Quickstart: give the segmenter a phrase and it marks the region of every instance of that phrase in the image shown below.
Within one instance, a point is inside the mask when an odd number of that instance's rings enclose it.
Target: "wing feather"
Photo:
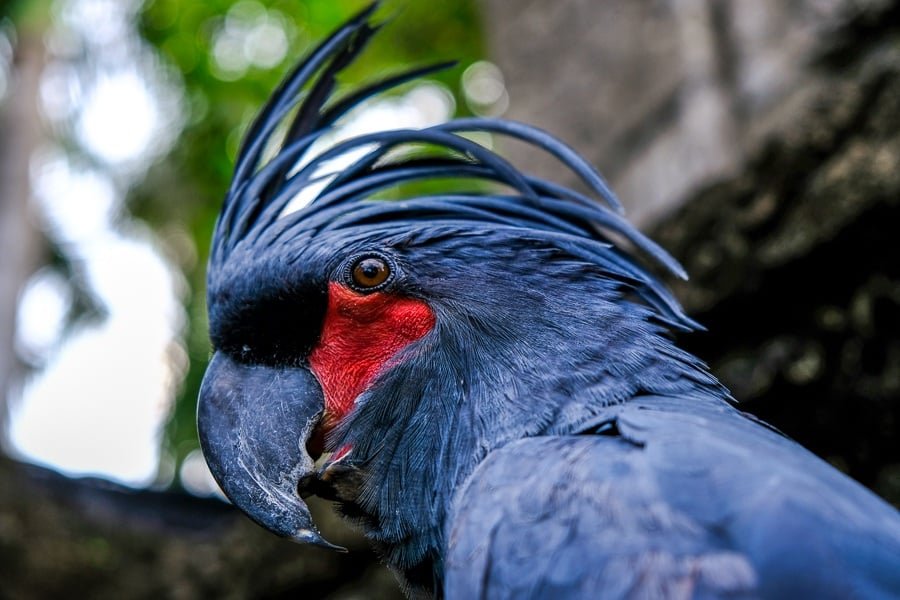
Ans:
[[[761,427],[722,401],[649,397],[618,407],[600,434],[539,437],[516,441],[489,455],[460,492],[448,530],[447,598],[891,598],[900,595],[900,519],[892,508],[787,438]]]

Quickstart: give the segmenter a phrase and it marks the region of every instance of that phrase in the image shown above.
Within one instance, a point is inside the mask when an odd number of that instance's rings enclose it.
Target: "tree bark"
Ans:
[[[523,0],[487,0],[491,41],[508,84],[512,118],[537,123],[568,141],[600,167],[623,198],[630,218],[646,228],[684,263],[692,279],[675,287],[690,313],[710,328],[707,334],[684,336],[682,343],[707,361],[749,412],[756,412],[900,507],[900,341],[900,257],[894,240],[900,199],[900,44],[900,3],[895,0],[778,1],[704,0],[564,0],[552,3]],[[512,147],[513,155],[549,174],[556,166]]]
[[[677,287],[689,311],[709,328],[708,334],[686,338],[683,344],[705,359],[747,409],[773,424],[900,507],[900,332],[900,254],[897,250],[896,231],[900,210],[900,8],[876,25],[861,20],[842,32],[846,38],[865,42],[862,48],[840,45],[822,55],[817,63],[819,79],[792,122],[746,165],[740,174],[698,193],[679,211],[659,225],[654,236],[682,260],[693,279]]]
[[[96,479],[69,479],[46,469],[0,460],[0,598],[15,600],[51,599],[73,597],[105,600],[165,598],[191,600],[199,598],[241,599],[252,598],[361,598],[390,599],[402,597],[393,576],[378,564],[362,538],[339,523],[331,508],[323,503],[312,503],[316,519],[328,539],[351,549],[346,555],[300,545],[270,535],[223,502],[196,498],[179,493],[129,489]]]
[[[505,75],[510,99],[509,117],[539,125],[575,146],[608,177],[625,204],[631,220],[647,227],[670,214],[706,185],[740,173],[771,137],[782,136],[809,104],[809,94],[826,79],[814,61],[833,40],[860,22],[881,23],[897,6],[894,0],[836,0],[825,3],[814,0],[759,0],[752,2],[737,0],[562,0],[550,2],[535,0],[485,0],[492,54]],[[522,148],[510,147],[511,153],[544,174],[556,173],[554,160],[527,154]],[[847,39],[848,51],[868,45],[868,39]]]

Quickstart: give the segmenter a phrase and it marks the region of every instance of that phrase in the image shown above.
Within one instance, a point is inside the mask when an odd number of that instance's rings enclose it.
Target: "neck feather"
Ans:
[[[404,351],[390,371],[381,375],[358,400],[356,408],[335,433],[335,446],[352,445],[354,462],[364,473],[354,508],[364,513],[369,536],[383,548],[388,562],[413,579],[440,578],[444,523],[454,492],[488,453],[512,440],[539,435],[580,433],[604,415],[608,408],[643,394],[728,396],[726,392],[698,359],[675,348],[648,308],[626,301],[617,286],[607,282],[576,300],[562,295],[518,294],[515,303],[494,302],[488,305],[473,298],[461,301],[466,310],[452,304],[436,307],[437,322],[433,331]],[[423,565],[431,565],[433,572],[422,576]]]

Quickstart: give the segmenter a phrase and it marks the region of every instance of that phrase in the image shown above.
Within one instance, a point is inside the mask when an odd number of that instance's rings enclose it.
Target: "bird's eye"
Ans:
[[[350,274],[353,286],[360,291],[373,291],[382,287],[388,282],[392,274],[391,266],[388,261],[378,256],[368,256],[359,259],[353,264],[350,270]]]

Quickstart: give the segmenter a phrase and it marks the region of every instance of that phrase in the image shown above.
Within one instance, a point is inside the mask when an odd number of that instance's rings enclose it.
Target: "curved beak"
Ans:
[[[315,474],[314,462],[305,447],[321,417],[324,407],[323,393],[317,380],[307,368],[273,367],[243,364],[218,351],[210,362],[202,383],[198,405],[198,427],[201,447],[212,474],[228,498],[253,520],[270,531],[293,540],[342,551],[346,550],[324,540],[313,523],[308,507],[299,496],[298,485]]]

